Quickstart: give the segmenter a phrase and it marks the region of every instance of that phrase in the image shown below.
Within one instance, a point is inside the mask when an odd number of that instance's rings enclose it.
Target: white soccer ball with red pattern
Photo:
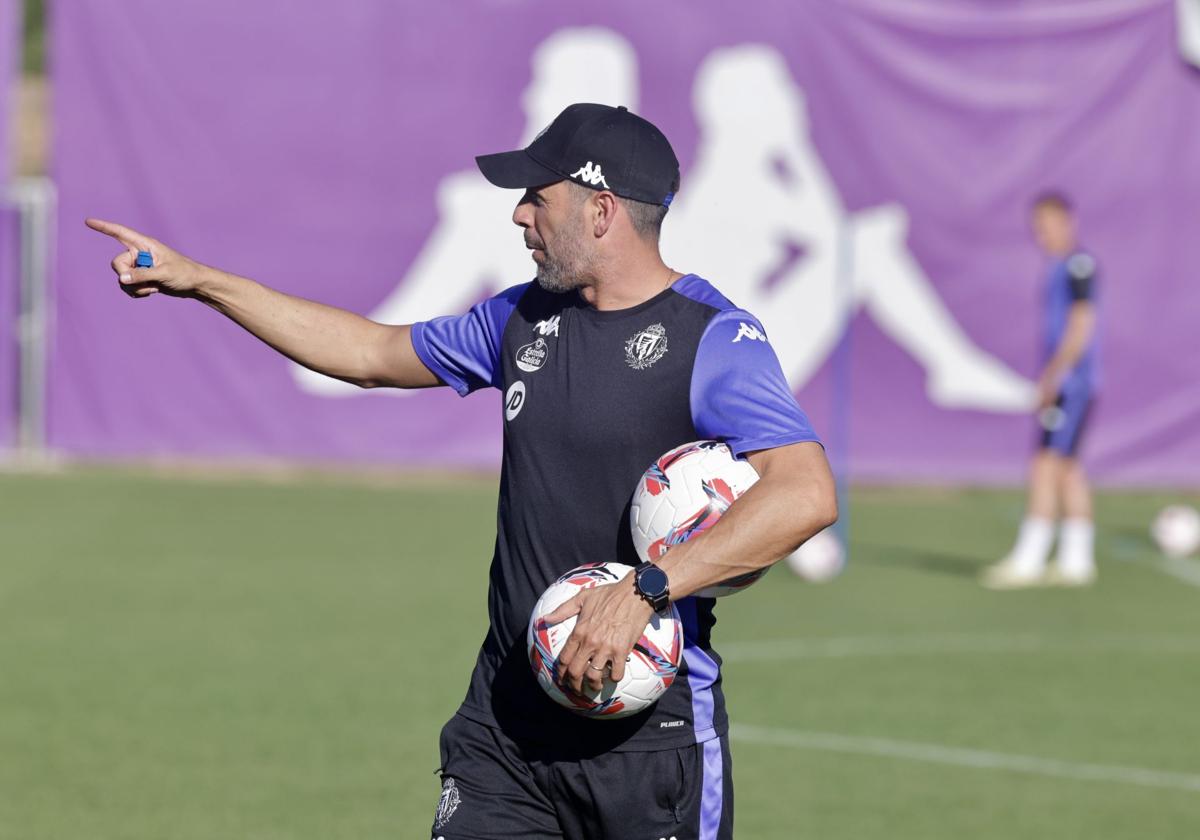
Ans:
[[[1163,509],[1155,518],[1151,527],[1151,535],[1161,552],[1169,558],[1183,558],[1195,554],[1200,548],[1200,513],[1195,508],[1181,504],[1173,504]]]
[[[832,580],[842,572],[845,566],[845,551],[841,541],[832,528],[826,528],[809,539],[784,560],[793,573],[804,580],[814,583],[824,583]]]
[[[664,454],[650,467],[639,481],[631,501],[630,520],[633,542],[640,558],[655,562],[673,546],[686,541],[707,530],[758,480],[758,474],[748,462],[734,457],[727,445],[717,441],[697,441],[680,446]],[[740,592],[765,575],[764,569],[728,580],[694,593],[700,597],[719,597]]]
[[[570,710],[586,717],[609,719],[621,718],[640,712],[653,705],[674,681],[682,655],[684,642],[681,618],[673,604],[661,613],[653,614],[644,632],[626,661],[624,677],[618,683],[606,678],[602,689],[596,693],[577,693],[560,680],[558,657],[576,624],[576,616],[552,625],[544,618],[580,591],[621,581],[634,570],[632,566],[615,563],[596,563],[575,568],[561,577],[545,591],[533,609],[527,635],[530,663],[539,684],[553,700]]]

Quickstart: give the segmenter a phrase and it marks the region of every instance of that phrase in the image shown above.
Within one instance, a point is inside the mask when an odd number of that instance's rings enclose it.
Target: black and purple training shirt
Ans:
[[[466,315],[437,318],[413,326],[412,343],[423,364],[462,396],[488,386],[503,393],[504,441],[495,548],[488,597],[490,623],[460,714],[523,741],[573,746],[585,752],[670,749],[722,736],[727,726],[718,658],[710,644],[715,600],[691,597],[676,601],[685,629],[684,661],[676,681],[649,711],[624,719],[603,721],[580,718],[549,700],[537,685],[524,644],[530,612],[543,591],[568,569],[590,562],[638,563],[629,530],[629,501],[639,477],[658,456],[680,444],[699,439],[723,440],[738,455],[818,438],[793,395],[760,321],[731,303],[703,278],[689,274],[643,304],[617,311],[595,311],[576,292],[550,293],[534,283],[515,286],[473,307]]]

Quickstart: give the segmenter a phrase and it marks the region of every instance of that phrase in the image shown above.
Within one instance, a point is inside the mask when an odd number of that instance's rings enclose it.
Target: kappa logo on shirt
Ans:
[[[605,189],[609,189],[601,170],[601,166],[597,164],[593,166],[593,162],[589,160],[585,165],[571,175],[572,178],[578,178],[584,182],[594,186],[602,185]]]
[[[744,338],[754,341],[759,341],[766,342],[768,337],[755,325],[744,322],[739,322],[739,329],[737,334],[731,343],[738,343]]]
[[[556,315],[548,319],[539,321],[533,328],[535,332],[544,337],[553,336],[557,338],[559,334],[560,316]]]

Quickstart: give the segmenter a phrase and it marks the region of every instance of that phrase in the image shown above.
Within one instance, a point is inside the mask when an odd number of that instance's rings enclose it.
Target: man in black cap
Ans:
[[[774,563],[837,518],[834,486],[822,447],[791,393],[759,320],[733,305],[702,277],[673,270],[659,256],[659,230],[679,184],[678,161],[660,130],[623,108],[578,103],[567,108],[526,149],[477,158],[481,171],[496,186],[524,190],[513,215],[537,266],[537,280],[508,289],[465,313],[404,326],[380,325],[352,313],[292,297],[190,260],[149,237],[116,224],[88,219],[88,225],[119,240],[127,248],[112,263],[124,291],[137,298],[160,292],[199,299],[231,318],[275,349],[314,370],[366,387],[453,387],[461,396],[488,385],[502,390],[505,430],[496,545],[489,586],[489,627],[463,705],[441,733],[443,787],[432,835],[449,840],[600,838],[732,838],[732,782],[719,659],[709,643],[716,601],[691,594]],[[685,649],[676,681],[650,710],[619,720],[585,720],[556,705],[537,687],[525,648],[525,629],[534,603],[547,586],[576,565],[600,561],[623,562],[638,568],[618,584],[585,590],[550,617],[578,619],[559,661],[566,681],[579,692],[622,677],[627,656],[655,610],[674,601],[684,624]],[[754,466],[761,478],[702,539],[678,545],[655,564],[639,562],[629,534],[628,503],[639,476],[664,451],[696,439],[719,439]],[[151,252],[153,268],[135,268],[138,250]]]

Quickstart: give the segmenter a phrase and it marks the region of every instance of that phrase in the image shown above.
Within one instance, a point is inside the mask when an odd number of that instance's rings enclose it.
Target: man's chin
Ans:
[[[577,288],[578,284],[570,282],[556,274],[553,274],[543,271],[540,266],[536,276],[536,281],[540,287],[546,291],[553,293],[561,293],[570,291]]]
[[[557,279],[546,278],[539,272],[536,277],[537,284],[545,291],[553,293],[559,293],[567,290],[558,283]]]

